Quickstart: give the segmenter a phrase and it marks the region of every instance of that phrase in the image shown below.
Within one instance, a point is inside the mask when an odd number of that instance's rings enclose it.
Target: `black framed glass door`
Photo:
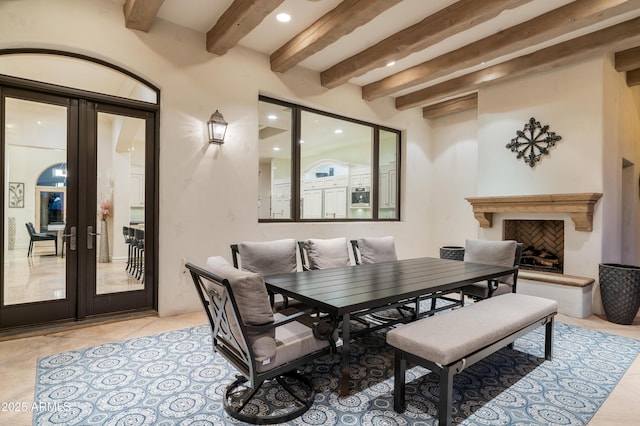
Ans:
[[[156,123],[155,112],[77,97],[56,95],[10,87],[0,87],[0,118],[2,126],[3,214],[2,273],[0,277],[0,330],[16,327],[72,320],[110,313],[154,308],[154,223],[153,206],[154,146]]]

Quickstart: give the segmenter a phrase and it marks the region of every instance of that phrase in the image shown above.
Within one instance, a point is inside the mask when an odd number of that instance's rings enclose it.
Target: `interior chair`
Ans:
[[[124,241],[128,248],[127,260],[125,268],[126,272],[127,270],[128,272],[131,266],[132,258],[132,249],[133,251],[132,242],[134,233],[133,232],[129,233],[130,228],[127,226],[123,226],[123,235]]]
[[[134,248],[136,252],[135,258],[135,278],[139,280],[144,284],[145,254],[145,233],[144,229],[134,228],[134,236],[135,246]]]
[[[226,413],[237,420],[254,424],[270,424],[286,422],[301,415],[311,407],[316,395],[311,380],[296,372],[298,368],[332,352],[335,348],[336,328],[310,317],[311,309],[304,311],[290,309],[291,313],[287,315],[272,312],[266,287],[261,274],[236,269],[221,257],[210,257],[206,263],[206,268],[201,268],[190,263],[186,264],[211,325],[213,349],[230,363],[239,373],[236,379],[226,387],[223,404]],[[289,406],[278,406],[273,410],[265,410],[263,403],[253,398],[269,391],[257,393],[265,383],[274,386],[278,385],[292,397],[278,399],[290,401]]]
[[[394,238],[391,235],[386,237],[376,237],[362,238],[350,241],[352,246],[354,259],[356,265],[378,263],[392,261],[396,261],[397,257]]]
[[[32,255],[33,251],[34,243],[40,241],[53,241],[54,243],[56,257],[58,253],[57,236],[57,234],[41,232],[36,232],[33,223],[27,221],[26,226],[30,238],[28,250],[28,257]]]
[[[351,260],[349,256],[349,252],[346,239],[342,237],[330,239],[309,239],[298,242],[303,270],[327,269],[340,267],[351,266]]]
[[[500,241],[479,240],[467,239],[465,243],[465,249],[464,262],[470,262],[488,264],[515,268],[515,272],[511,274],[484,282],[475,283],[462,287],[462,293],[463,299],[465,296],[475,300],[482,300],[493,296],[516,291],[519,264],[522,252],[523,244],[512,240]]]
[[[298,268],[296,241],[295,239],[283,239],[265,242],[243,242],[231,245],[232,258],[234,267],[242,270],[261,274],[264,276],[296,272]],[[286,308],[290,305],[298,302],[291,300],[282,295],[276,295],[270,294],[273,308],[277,310],[279,309]]]

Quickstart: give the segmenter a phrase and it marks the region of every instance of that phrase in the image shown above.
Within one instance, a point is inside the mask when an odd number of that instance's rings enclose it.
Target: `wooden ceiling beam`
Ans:
[[[478,93],[474,93],[431,105],[423,108],[423,118],[428,119],[438,118],[444,116],[455,113],[477,108],[478,102]]]
[[[123,6],[123,10],[125,19],[125,26],[128,28],[148,32],[156,16],[158,11],[165,0],[126,0]]]
[[[627,71],[626,76],[626,80],[628,88],[629,87],[640,85],[640,68],[636,69]]]
[[[524,4],[532,0],[461,0],[429,16],[418,23],[413,25],[338,63],[321,73],[321,85],[331,89],[345,83],[350,79],[364,74],[369,71],[384,66],[391,61],[402,59],[410,54],[427,48],[455,34],[478,25],[498,15],[504,11]]]
[[[610,50],[627,49],[640,44],[640,17],[552,46],[537,51],[487,68],[422,89],[396,98],[396,109],[403,110],[418,106],[431,104],[475,90],[487,84],[558,66],[587,55]]]
[[[384,11],[400,2],[402,0],[344,0],[335,8],[327,13],[274,52],[270,58],[272,72],[285,72],[312,55],[323,49],[357,28],[367,23]]]
[[[640,46],[630,49],[615,53],[615,69],[620,72],[630,71],[635,69],[640,68]]]
[[[539,44],[606,19],[640,8],[640,0],[577,0],[564,6],[470,44],[461,48],[404,70],[362,87],[362,99],[371,100],[392,94],[419,84],[423,84],[483,62],[488,62],[530,46]],[[640,53],[636,53],[636,59],[640,60]]]
[[[261,23],[265,17],[281,4],[285,0],[234,0],[227,10],[223,13],[214,26],[206,33],[206,48],[208,52],[220,55],[224,54],[233,47],[245,36]]]

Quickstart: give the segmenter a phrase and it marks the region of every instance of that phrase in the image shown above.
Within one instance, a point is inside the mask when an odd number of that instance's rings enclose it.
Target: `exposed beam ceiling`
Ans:
[[[366,23],[387,9],[402,1],[400,0],[345,0],[335,8],[323,16],[303,31],[277,50],[271,56],[271,69],[275,72],[285,72],[315,53],[323,49],[345,35],[350,33],[355,29]]]
[[[626,78],[627,85],[630,87],[640,85],[640,68],[633,70],[627,71]]]
[[[505,10],[521,5],[531,0],[461,0],[456,3],[391,36],[320,73],[321,83],[324,87],[332,88],[345,83],[350,79],[363,74],[370,70],[384,66],[391,61],[396,61],[414,52],[424,49],[457,33],[486,21],[496,16]]]
[[[125,26],[128,28],[148,32],[155,18],[158,11],[165,0],[126,0],[123,9],[125,20]]]
[[[318,84],[330,89],[347,82],[361,86],[363,99],[370,100],[394,95],[397,109],[423,107],[423,117],[432,118],[475,107],[477,103],[476,91],[484,85],[575,61],[587,55],[616,54],[615,65],[618,72],[626,72],[628,85],[637,85],[640,64],[640,0],[421,0],[199,0],[190,0],[188,8],[182,0],[122,0],[126,27],[147,31],[156,17],[206,34],[206,50],[220,56],[238,45],[261,52],[270,57],[273,72],[286,72],[297,65],[319,72]],[[275,15],[286,11],[294,18],[286,25],[275,21]],[[393,68],[386,65],[391,61],[397,62]]]
[[[608,49],[617,50],[640,44],[640,17],[581,37],[542,49],[530,54],[526,55],[456,78],[396,98],[396,108],[402,110],[417,106],[435,103],[471,90],[476,90],[484,85],[533,72],[555,67],[580,58],[592,53],[602,52]]]
[[[637,47],[630,49],[615,53],[615,66],[616,70],[620,72],[629,71],[635,69],[640,68],[640,47]]]
[[[458,72],[475,65],[494,60],[502,56],[512,54],[529,46],[537,45],[569,32],[580,29],[604,19],[619,15],[633,9],[634,5],[620,0],[587,0],[573,2],[530,20],[496,33],[488,37],[405,70],[362,87],[363,98],[369,100],[389,95],[416,85],[429,82],[446,75]]]
[[[213,28],[207,32],[206,39],[206,50],[219,56],[224,54],[263,21],[263,19],[281,4],[285,0],[234,0],[232,4],[222,15],[218,20]]]
[[[423,108],[423,118],[430,119],[437,118],[454,113],[460,112],[477,108],[478,102],[478,97],[477,92],[464,96],[429,106]]]

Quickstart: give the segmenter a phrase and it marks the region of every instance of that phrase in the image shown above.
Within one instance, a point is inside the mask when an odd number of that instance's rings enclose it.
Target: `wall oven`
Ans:
[[[351,207],[370,207],[370,187],[366,186],[360,187],[353,187],[351,190]]]

